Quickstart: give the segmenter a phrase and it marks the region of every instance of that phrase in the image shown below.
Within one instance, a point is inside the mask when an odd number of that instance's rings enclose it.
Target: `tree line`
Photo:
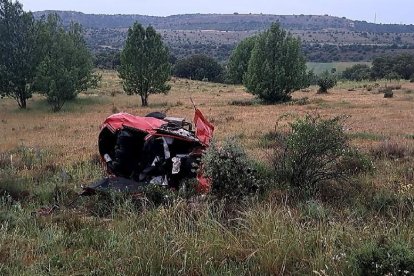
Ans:
[[[93,63],[92,56],[88,50],[82,34],[82,29],[79,24],[73,23],[66,30],[58,17],[55,13],[36,21],[31,13],[24,11],[20,3],[7,0],[0,0],[0,94],[15,99],[20,108],[25,109],[27,105],[27,100],[31,98],[33,93],[37,92],[46,96],[48,102],[54,111],[59,111],[66,101],[74,99],[78,93],[96,85],[100,76],[93,74]]]
[[[357,64],[351,67],[346,69],[342,74],[342,78],[347,80],[358,81],[366,80],[389,79],[387,80],[400,79],[410,80],[414,81],[414,54],[398,54],[400,55],[386,56],[382,56],[374,59],[371,66],[364,64]]]

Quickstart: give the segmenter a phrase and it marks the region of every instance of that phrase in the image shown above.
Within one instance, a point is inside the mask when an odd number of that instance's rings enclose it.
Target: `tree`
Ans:
[[[8,96],[16,100],[20,108],[25,109],[27,104],[27,99],[31,98],[33,89],[33,84],[35,73],[39,60],[39,55],[36,54],[36,26],[32,14],[24,12],[20,3],[7,0],[0,0],[0,94],[3,96]]]
[[[150,94],[162,93],[166,93],[170,90],[170,86],[166,84],[170,77],[171,70],[169,62],[169,51],[164,45],[160,36],[151,25],[145,29],[139,23],[136,23],[129,29],[126,44],[121,54],[121,65],[118,71],[120,76],[123,80],[123,87],[127,94],[138,94],[141,98],[142,106],[148,106],[148,98]]]
[[[47,20],[40,23],[41,27],[39,31],[39,43],[44,46],[42,48],[43,58],[39,65],[36,77],[35,88],[45,95],[54,112],[60,111],[64,103],[75,98],[79,92],[84,91],[91,87],[96,87],[99,76],[92,74],[93,66],[92,57],[86,46],[85,42],[82,35],[82,30],[80,24],[71,24],[70,29],[66,32],[57,15],[50,15]]]
[[[178,61],[174,67],[174,75],[178,77],[187,78],[201,81],[206,79],[210,81],[217,82],[223,81],[223,69],[221,65],[214,59],[205,55],[194,55],[190,57]]]
[[[284,30],[277,24],[273,23],[270,28],[259,36],[252,52],[251,58],[249,62],[248,69],[244,79],[244,83],[249,92],[257,96],[266,102],[272,103],[290,100],[292,92],[302,87],[306,77],[306,66],[304,57],[301,51],[300,41]]]
[[[374,79],[380,79],[385,78],[386,75],[393,71],[391,58],[387,56],[381,56],[383,57],[378,57],[373,60],[372,66],[371,77]]]
[[[396,73],[402,78],[409,81],[410,77],[414,74],[414,55],[405,53],[394,57],[393,60],[393,68]]]
[[[342,77],[347,80],[355,81],[359,81],[366,80],[371,78],[371,69],[368,65],[364,64],[356,64],[349,68],[346,68],[342,74]]]
[[[245,75],[248,69],[249,61],[251,57],[251,54],[256,42],[256,37],[249,37],[244,40],[240,42],[232,53],[229,60],[227,74],[227,82],[234,84],[242,84]]]
[[[317,83],[320,88],[319,87],[318,93],[327,93],[329,89],[334,88],[337,83],[337,79],[335,75],[330,73],[326,70],[318,77],[318,79]]]

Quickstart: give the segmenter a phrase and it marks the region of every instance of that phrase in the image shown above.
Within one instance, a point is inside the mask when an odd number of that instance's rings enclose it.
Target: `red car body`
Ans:
[[[153,113],[144,117],[136,116],[126,113],[120,113],[109,116],[103,123],[99,137],[99,149],[101,157],[105,161],[109,175],[130,180],[143,185],[159,181],[163,185],[177,188],[178,183],[185,178],[198,178],[198,184],[197,191],[204,193],[210,190],[209,181],[201,174],[201,155],[208,147],[213,137],[214,127],[203,115],[200,110],[195,109],[194,126],[182,119],[165,117],[162,113]]]

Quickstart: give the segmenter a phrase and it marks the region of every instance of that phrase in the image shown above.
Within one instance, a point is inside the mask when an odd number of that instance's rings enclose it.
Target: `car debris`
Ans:
[[[120,113],[109,116],[102,125],[98,140],[100,155],[105,165],[108,176],[101,180],[83,189],[82,195],[92,195],[98,193],[104,193],[112,191],[131,193],[140,193],[144,187],[151,184],[177,189],[182,180],[196,178],[198,182],[197,191],[204,194],[210,190],[209,182],[202,174],[201,158],[204,151],[208,148],[213,137],[214,127],[204,116],[200,110],[194,107],[195,111],[193,124],[183,118],[173,117],[167,117],[164,113],[158,112],[149,113],[145,117],[137,116],[126,113]]]

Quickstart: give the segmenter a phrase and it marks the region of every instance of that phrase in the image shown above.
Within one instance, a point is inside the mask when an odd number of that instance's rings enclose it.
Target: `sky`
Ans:
[[[66,10],[97,14],[134,14],[164,16],[179,14],[196,13],[257,13],[285,15],[300,14],[311,15],[321,15],[328,14],[334,16],[345,17],[355,20],[364,20],[370,22],[383,23],[414,24],[414,0],[296,0],[207,0],[176,0],[172,1],[152,0],[56,0],[20,0],[25,10],[35,11],[50,10]]]

